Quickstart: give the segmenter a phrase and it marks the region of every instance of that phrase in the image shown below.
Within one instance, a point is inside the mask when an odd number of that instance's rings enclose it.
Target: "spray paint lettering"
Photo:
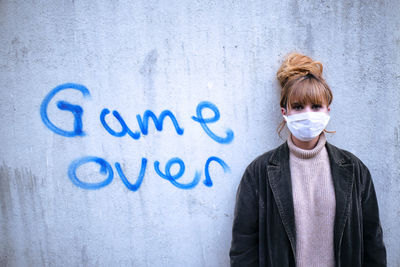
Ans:
[[[103,188],[112,182],[114,176],[114,172],[111,164],[103,158],[92,156],[87,156],[72,161],[69,166],[68,171],[68,176],[72,183],[78,187],[90,190]],[[142,116],[137,113],[136,117],[139,130],[132,130],[126,123],[120,113],[116,109],[112,113],[113,116],[119,123],[122,129],[118,132],[112,129],[106,121],[106,116],[111,113],[108,108],[103,108],[100,114],[100,122],[103,127],[110,135],[120,138],[128,134],[133,140],[138,140],[143,136],[148,135],[149,120],[152,120],[156,129],[161,132],[163,129],[164,120],[168,117],[172,123],[177,134],[181,136],[184,134],[184,130],[179,124],[173,112],[169,110],[163,110],[158,117],[150,110],[146,110]],[[84,98],[90,97],[90,92],[84,85],[72,83],[65,83],[56,87],[45,96],[40,107],[40,116],[45,126],[53,132],[64,137],[84,137],[86,134],[83,129],[82,118],[84,111],[81,106],[72,104],[63,100],[57,102],[57,106],[60,110],[71,112],[74,118],[73,129],[68,131],[57,126],[48,118],[47,110],[50,103],[56,94],[63,90],[76,90],[82,93]],[[202,101],[197,105],[196,112],[196,116],[191,117],[194,121],[199,123],[201,127],[208,136],[216,142],[220,144],[228,144],[232,142],[234,138],[234,132],[230,129],[225,130],[226,136],[222,137],[216,134],[209,128],[207,124],[217,122],[220,118],[220,113],[216,105],[207,101]],[[167,161],[165,165],[164,171],[160,171],[160,161],[154,161],[154,169],[161,178],[167,180],[174,186],[180,189],[191,189],[197,186],[201,178],[202,172],[197,170],[192,181],[187,183],[182,183],[178,181],[185,173],[185,164],[182,159],[175,157]],[[142,158],[140,170],[137,178],[134,183],[130,182],[124,173],[119,162],[114,164],[116,170],[120,178],[126,187],[132,191],[137,191],[140,187],[145,176],[148,158]],[[84,167],[87,163],[95,163],[100,165],[99,173],[106,177],[103,181],[94,183],[85,182],[80,179],[77,174],[77,170]],[[230,168],[221,158],[214,156],[210,156],[205,163],[204,168],[205,177],[203,184],[210,188],[213,184],[209,171],[210,163],[214,161],[220,164],[225,172],[230,172]],[[210,118],[204,118],[202,113],[204,109],[210,109],[215,115]],[[171,173],[172,166],[177,164],[180,168],[176,174]]]
[[[47,113],[47,108],[49,103],[56,94],[63,90],[70,89],[80,91],[85,98],[90,97],[89,90],[85,86],[78,84],[70,83],[66,83],[56,87],[46,95],[40,107],[40,113],[43,123],[52,131],[57,134],[67,137],[84,136],[85,134],[82,129],[82,118],[83,112],[83,108],[77,105],[73,105],[65,101],[60,101],[57,103],[57,107],[62,110],[67,110],[71,112],[74,116],[74,131],[67,131],[60,128],[54,125],[49,119]]]

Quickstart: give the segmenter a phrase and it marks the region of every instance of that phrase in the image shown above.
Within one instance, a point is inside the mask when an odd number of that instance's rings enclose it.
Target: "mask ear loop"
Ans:
[[[283,141],[282,135],[281,137],[281,132],[284,128],[286,126],[287,128],[287,120],[284,118],[283,122],[282,120],[281,122],[278,126],[277,131],[279,136]],[[287,114],[287,108],[288,107],[284,108],[285,113]],[[281,114],[284,116],[286,115]],[[282,105],[281,108],[283,108]],[[286,104],[285,105],[286,107]]]
[[[283,117],[284,119],[286,124],[287,123],[287,113],[288,113],[287,107],[284,110],[285,110],[285,114],[282,114]],[[285,115],[286,114],[286,115]]]

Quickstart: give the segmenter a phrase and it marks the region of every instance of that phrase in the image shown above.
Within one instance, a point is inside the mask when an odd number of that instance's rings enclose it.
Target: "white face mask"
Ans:
[[[330,119],[329,113],[321,112],[304,112],[287,116],[283,115],[287,123],[287,125],[291,133],[297,138],[302,141],[309,141],[313,139],[319,135],[323,131],[327,125]]]

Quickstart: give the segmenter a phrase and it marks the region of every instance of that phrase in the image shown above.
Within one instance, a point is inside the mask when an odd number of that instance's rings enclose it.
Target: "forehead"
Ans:
[[[304,105],[311,104],[328,105],[328,97],[326,88],[321,83],[307,79],[293,85],[288,95],[287,104],[289,108],[294,104],[299,104]]]

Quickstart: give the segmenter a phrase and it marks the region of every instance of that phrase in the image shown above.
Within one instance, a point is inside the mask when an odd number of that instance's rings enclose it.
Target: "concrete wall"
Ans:
[[[399,105],[400,7],[398,1],[154,1],[4,1],[0,2],[0,100],[1,123],[0,134],[0,266],[227,266],[236,189],[245,167],[254,157],[282,143],[276,133],[276,128],[281,119],[279,108],[279,92],[275,74],[285,54],[294,50],[305,53],[324,63],[324,74],[334,93],[329,129],[338,131],[327,140],[354,153],[369,167],[375,181],[390,266],[400,266],[400,218]],[[150,119],[147,136],[144,118],[150,113],[166,115],[162,130],[157,130]],[[123,129],[112,112],[123,119],[127,126]],[[167,162],[172,178],[165,177]],[[215,118],[215,123],[207,123],[206,118]],[[55,93],[54,88],[67,88]]]

